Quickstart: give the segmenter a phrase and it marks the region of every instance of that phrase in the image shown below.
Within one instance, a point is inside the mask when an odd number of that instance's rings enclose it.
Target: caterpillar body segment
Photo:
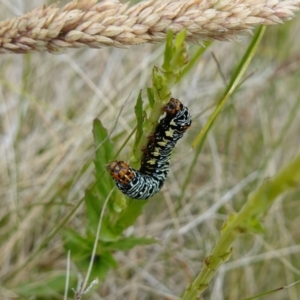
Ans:
[[[122,193],[134,199],[147,199],[153,196],[160,190],[164,183],[169,171],[169,165],[172,151],[178,141],[182,137],[185,132],[191,125],[191,117],[188,108],[181,103],[178,99],[171,98],[170,100],[163,108],[164,115],[159,122],[154,133],[150,135],[148,144],[143,150],[142,148],[143,153],[141,161],[141,166],[139,170],[136,170],[132,168],[126,163],[122,161],[112,161],[106,166],[117,186]]]

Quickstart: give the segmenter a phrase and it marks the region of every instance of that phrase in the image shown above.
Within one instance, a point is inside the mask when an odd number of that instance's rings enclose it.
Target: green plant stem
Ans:
[[[203,269],[192,284],[187,288],[183,296],[182,300],[195,300],[199,294],[203,292],[207,287],[210,281],[222,263],[229,259],[232,250],[231,247],[232,244],[239,234],[251,229],[248,222],[254,218],[259,217],[267,213],[267,212],[277,196],[288,190],[295,188],[300,182],[300,155],[298,155],[295,160],[278,173],[275,177],[264,182],[256,191],[249,195],[248,200],[239,213],[235,216],[231,217],[225,224],[222,229],[220,238],[215,247],[211,255],[205,259]]]
[[[167,36],[165,49],[164,56],[164,61],[161,69],[154,67],[152,73],[152,88],[154,100],[155,104],[150,111],[150,112],[143,125],[143,134],[140,139],[130,160],[132,165],[136,168],[140,162],[142,155],[141,149],[148,144],[148,138],[150,134],[154,132],[157,125],[158,120],[162,113],[162,108],[168,101],[171,95],[170,89],[176,80],[176,75],[182,67],[179,63],[172,65],[174,70],[170,71],[170,64],[172,60],[176,56],[182,57],[186,49],[184,43],[185,31],[183,34],[183,39],[180,44],[176,46],[176,42],[180,38],[182,34],[178,34],[173,41],[173,35],[172,31],[168,31]]]

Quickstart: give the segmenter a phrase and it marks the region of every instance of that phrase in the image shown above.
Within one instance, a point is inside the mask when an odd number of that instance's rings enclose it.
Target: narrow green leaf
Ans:
[[[83,254],[88,253],[92,250],[92,245],[87,239],[82,236],[76,231],[70,228],[66,228],[62,233],[62,235],[64,243],[64,247],[66,251],[71,251],[73,259],[77,257],[82,257]]]
[[[115,212],[119,213],[125,209],[126,209],[127,205],[127,202],[125,197],[123,196],[119,197],[116,197],[115,201],[113,203],[113,207]]]
[[[102,199],[100,202],[104,201],[109,193],[113,187],[113,183],[105,169],[105,165],[111,160],[113,159],[114,148],[106,130],[99,119],[95,119],[93,123],[93,130],[95,149],[96,149],[95,154],[95,161],[94,159],[95,167],[95,173],[96,181],[95,185],[92,190],[96,191],[97,189],[97,193],[100,197],[98,201]],[[99,204],[99,208],[101,207]]]
[[[136,125],[135,127],[131,132],[123,143],[117,151],[113,158],[113,159],[117,159],[119,155],[123,149],[127,144],[135,132],[137,128]]]
[[[186,36],[186,31],[185,29],[183,30],[176,35],[175,40],[175,48],[177,49],[181,48],[184,44]]]
[[[187,65],[188,61],[188,54],[185,42],[184,41],[186,34],[186,30],[182,30],[176,37],[174,43],[174,52],[171,61],[171,69],[170,71],[174,74],[169,74],[169,76],[175,77],[171,80],[169,79],[171,83],[175,83],[177,80],[177,78],[181,72],[183,68]]]
[[[95,119],[93,123],[93,130],[94,140],[96,152],[95,158],[96,178],[97,179],[102,176],[104,168],[105,165],[112,159],[114,150],[113,145],[107,133],[107,131],[103,126],[100,120],[99,119]]]
[[[32,278],[26,280],[29,280],[23,284],[19,284],[16,288],[12,288],[12,292],[14,292],[19,296],[18,299],[31,299],[34,294],[35,299],[62,299],[64,291],[66,280],[66,275],[65,271],[56,271],[54,272],[48,272],[43,276],[38,277],[40,278],[35,278],[31,276],[27,276]],[[70,275],[69,280],[70,286],[76,286],[77,277],[71,274]],[[69,297],[73,297],[74,293],[70,289]]]
[[[85,194],[86,214],[88,222],[87,231],[87,235],[93,239],[94,239],[96,232],[100,216],[103,206],[105,199],[95,194],[91,191],[87,190]],[[111,209],[109,214],[103,218],[101,228],[100,236],[100,240],[105,241],[114,241],[118,239],[120,235],[116,231],[112,226],[110,218],[115,211]]]
[[[276,292],[286,289],[288,289],[295,285],[300,283],[300,280],[297,281],[287,286],[283,286],[266,292],[264,292],[260,294],[253,296],[249,298],[243,299],[244,300],[250,300],[257,299],[261,299],[262,296],[264,296],[275,293]]]
[[[117,263],[112,254],[106,251],[106,252],[101,253],[100,255],[96,255],[94,260],[93,263],[93,267],[91,271],[90,278],[98,278],[101,282],[105,279],[107,274],[110,269],[115,268],[117,267]],[[82,269],[85,270],[87,269],[87,266],[82,266]],[[90,260],[86,260],[87,263]]]
[[[147,90],[148,101],[149,103],[150,108],[153,108],[155,103],[154,95],[153,90],[153,89],[148,87]]]
[[[127,208],[120,213],[117,222],[115,223],[114,228],[117,232],[121,233],[130,226],[135,223],[136,220],[142,212],[143,208],[147,203],[147,201],[141,200],[138,201],[136,200],[129,199],[128,201]]]
[[[247,229],[251,232],[261,234],[265,234],[266,232],[265,228],[258,218],[257,216],[253,215],[252,217],[248,219],[247,225]]]
[[[167,32],[165,49],[164,54],[164,61],[162,65],[162,68],[166,71],[171,71],[171,67],[170,63],[173,55],[174,50],[173,43],[173,32],[170,30]]]
[[[126,237],[119,240],[115,242],[105,244],[105,249],[113,250],[117,250],[124,251],[129,250],[138,245],[149,245],[157,242],[158,241],[153,238],[138,237],[130,236],[131,237]]]
[[[141,93],[141,91],[140,91],[137,99],[136,104],[134,108],[137,121],[137,127],[135,140],[134,147],[134,152],[138,151],[137,150],[137,147],[143,134],[143,124],[144,120],[143,111],[143,103]]]
[[[207,122],[202,129],[192,144],[192,148],[195,148],[199,142],[203,139],[205,139],[207,134],[214,122],[216,118],[219,114],[229,98],[236,90],[241,80],[241,79],[249,65],[258,47],[263,35],[265,31],[265,26],[261,26],[257,31],[250,44],[245,54],[234,72],[229,84],[228,84],[224,94],[219,101],[217,106]]]
[[[164,88],[164,79],[160,71],[157,67],[155,67],[153,68],[152,77],[154,91],[158,95],[156,95],[158,99],[161,99],[162,92]]]
[[[90,278],[93,279],[97,278],[101,281],[102,281],[106,278],[107,274],[111,269],[111,268],[115,268],[117,267],[117,263],[114,258],[112,254],[107,251],[104,251],[100,253],[99,254],[97,250],[97,253],[93,261],[93,266],[90,274]],[[90,263],[92,249],[91,252],[87,255],[86,256],[76,260],[76,264],[79,269],[83,272],[86,272]],[[102,248],[102,245],[101,247],[98,248]]]
[[[87,226],[88,230],[95,234],[100,214],[101,211],[105,200],[105,198],[100,196],[96,194],[92,191],[90,190],[86,190],[85,195],[85,203],[86,215],[88,222]]]

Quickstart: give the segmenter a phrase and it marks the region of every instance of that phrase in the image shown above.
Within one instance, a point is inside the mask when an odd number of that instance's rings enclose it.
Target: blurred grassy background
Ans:
[[[130,251],[114,253],[119,265],[100,286],[95,288],[88,299],[176,299],[201,268],[203,259],[210,253],[219,235],[220,227],[229,214],[241,208],[248,194],[264,180],[273,175],[299,152],[300,136],[299,38],[300,16],[282,26],[269,27],[247,73],[248,76],[217,119],[205,143],[179,209],[178,198],[195,153],[190,150],[191,144],[212,111],[234,68],[247,48],[250,38],[242,38],[240,42],[214,42],[191,72],[172,90],[173,95],[189,107],[193,117],[192,127],[178,144],[172,158],[170,174],[161,192],[150,200],[138,222],[126,234],[155,237],[159,242],[153,245],[136,247]],[[34,290],[31,299],[63,299],[54,287],[63,287],[67,257],[60,238],[56,236],[28,266],[10,278],[6,275],[17,269],[48,234],[82,197],[85,189],[93,180],[93,164],[94,154],[92,130],[92,120],[99,117],[109,132],[112,129],[122,105],[128,99],[113,135],[117,149],[135,125],[134,106],[138,92],[150,85],[152,67],[162,63],[163,45],[140,45],[129,49],[71,50],[57,56],[46,53],[38,53],[27,55],[0,55],[0,206],[0,286],[3,299],[13,299],[22,287]],[[231,260],[223,266],[204,295],[203,299],[241,299],[292,283],[300,278],[299,189],[278,199],[264,221],[265,235],[244,235],[235,244]],[[2,1],[0,5],[1,21],[47,3],[41,0],[27,1]],[[265,297],[264,299],[300,299],[300,285]],[[79,232],[83,229],[83,206],[68,224]],[[129,144],[118,158],[129,160]],[[71,272],[78,274],[76,266],[71,263]],[[191,53],[197,49],[195,45],[190,47]],[[60,1],[62,5],[69,1]]]

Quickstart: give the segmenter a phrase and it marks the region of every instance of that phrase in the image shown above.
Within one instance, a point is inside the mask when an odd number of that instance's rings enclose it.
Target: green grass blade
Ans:
[[[300,280],[297,281],[287,286],[282,286],[284,287],[277,288],[273,290],[262,293],[258,295],[256,295],[252,297],[244,299],[245,300],[261,299],[262,296],[265,296],[282,290],[287,289],[299,283],[300,283]]]
[[[126,139],[117,151],[113,158],[113,159],[117,159],[119,155],[124,148],[127,144],[137,129],[137,126],[135,126]]]
[[[226,103],[229,98],[236,90],[241,80],[253,57],[257,50],[257,49],[265,31],[265,27],[261,26],[256,32],[246,52],[236,69],[226,89],[217,106],[207,122],[198,135],[192,144],[192,148],[195,148],[200,141],[205,138],[212,125]]]
[[[143,123],[144,119],[143,112],[143,103],[141,93],[141,91],[140,91],[137,98],[136,104],[134,108],[137,122],[137,127],[135,140],[134,144],[134,148],[133,151],[135,157],[139,149],[137,148],[140,141],[143,135]]]

